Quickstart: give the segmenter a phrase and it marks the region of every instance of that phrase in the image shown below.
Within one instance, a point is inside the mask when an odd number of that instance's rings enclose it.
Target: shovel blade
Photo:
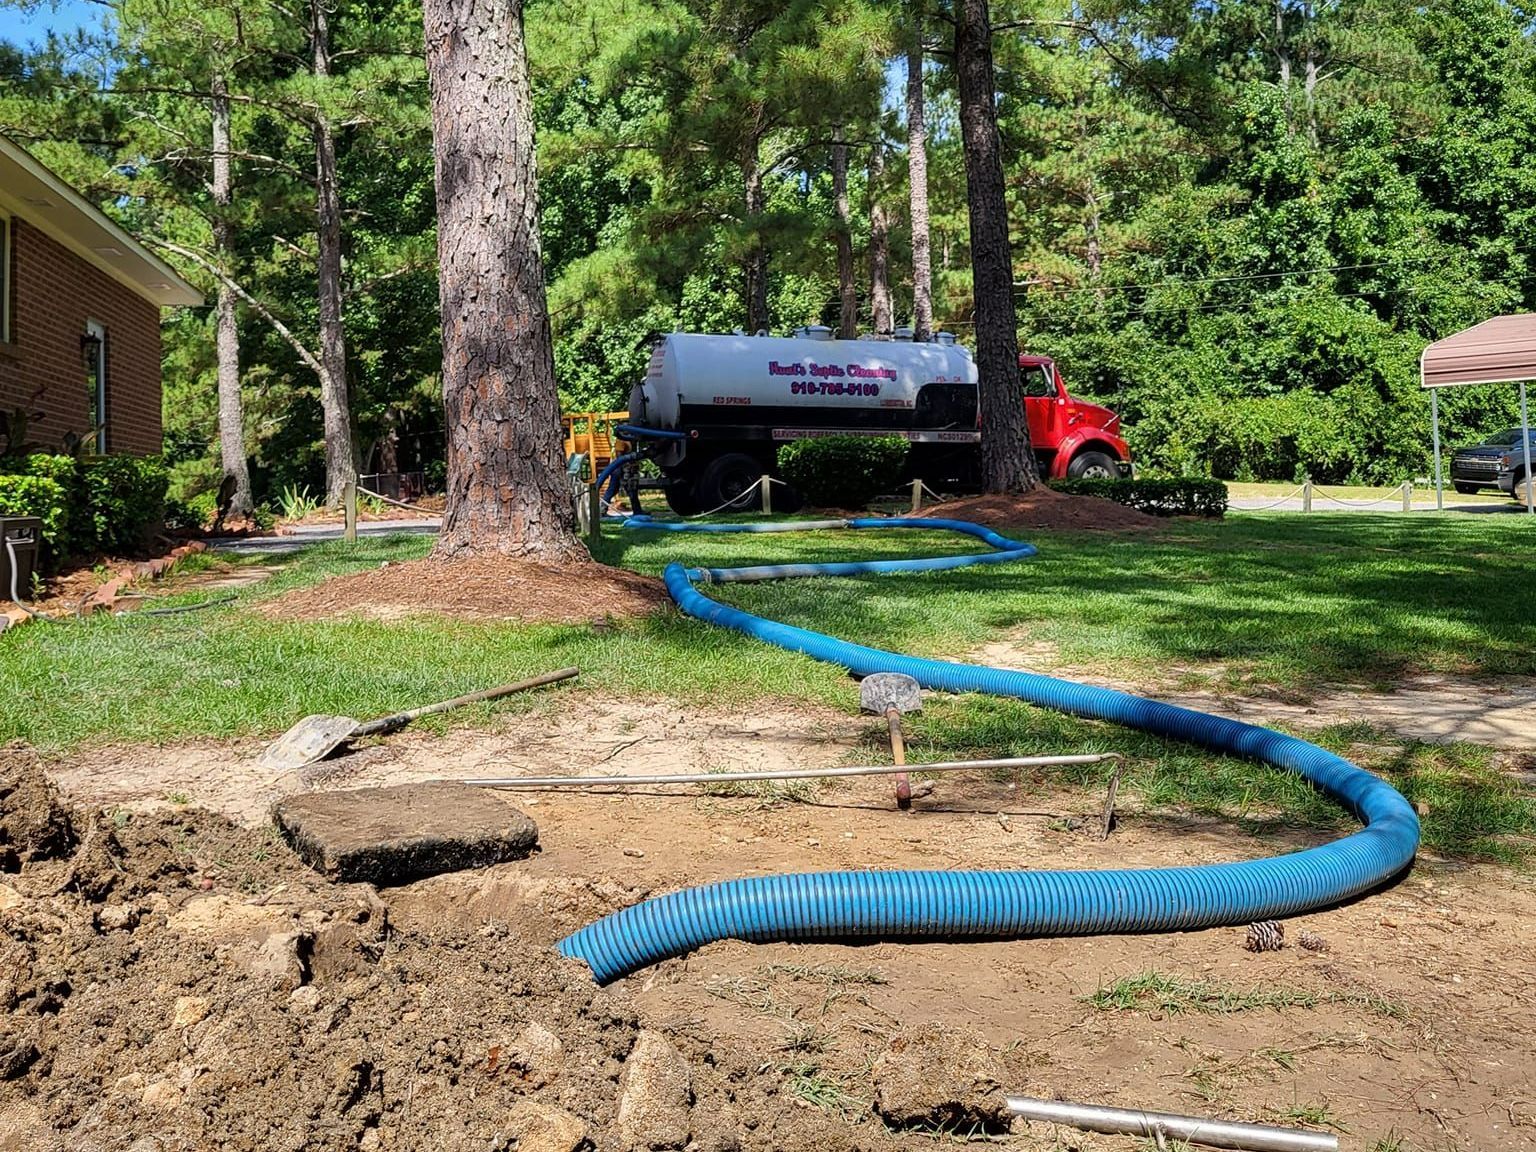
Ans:
[[[865,676],[860,683],[860,703],[862,711],[883,714],[890,708],[895,708],[899,713],[920,712],[922,707],[921,687],[915,678],[901,673],[881,672]]]
[[[359,723],[348,716],[311,715],[300,721],[264,749],[257,761],[262,768],[278,772],[296,770],[323,759],[353,735]]]

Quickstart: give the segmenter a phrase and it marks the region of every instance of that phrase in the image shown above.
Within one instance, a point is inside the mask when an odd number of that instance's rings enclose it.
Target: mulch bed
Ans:
[[[414,615],[437,615],[471,619],[569,623],[649,615],[671,602],[660,580],[590,561],[555,566],[500,556],[474,556],[446,560],[434,558],[386,564],[376,569],[331,578],[316,586],[294,590],[261,605],[258,610],[270,616],[301,619],[324,619],[350,615],[378,619],[397,619]]]
[[[1067,495],[1048,488],[1040,488],[1025,494],[984,495],[949,501],[921,509],[916,515],[975,521],[997,529],[1014,528],[1072,530],[1129,531],[1153,529],[1164,523],[1158,518],[1099,497]]]

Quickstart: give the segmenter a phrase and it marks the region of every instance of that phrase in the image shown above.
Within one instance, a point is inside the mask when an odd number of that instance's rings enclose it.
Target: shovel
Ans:
[[[860,683],[861,710],[884,716],[888,725],[894,765],[905,766],[905,743],[901,725],[901,717],[903,713],[921,711],[921,691],[919,683],[912,677],[898,673],[881,672],[866,676]],[[904,810],[911,807],[912,791],[908,776],[904,771],[896,775],[896,796],[898,807]]]
[[[423,716],[439,713],[470,704],[490,700],[575,677],[579,670],[573,666],[525,680],[461,696],[445,701],[363,722],[344,716],[312,715],[302,719],[263,751],[257,762],[260,766],[280,773],[297,770],[324,759],[343,744],[361,737],[392,732]]]

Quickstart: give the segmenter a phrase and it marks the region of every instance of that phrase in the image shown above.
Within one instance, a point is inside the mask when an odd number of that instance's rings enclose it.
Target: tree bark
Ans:
[[[851,232],[851,212],[847,185],[848,163],[848,150],[843,138],[843,126],[838,124],[833,127],[831,154],[831,168],[836,219],[835,235],[840,304],[838,334],[840,339],[854,339],[857,335],[858,311],[855,266]]]
[[[760,166],[760,141],[754,137],[750,142],[743,164],[744,198],[747,221],[751,236],[745,260],[745,290],[748,334],[768,330],[770,321],[768,308],[767,275],[768,255],[760,233],[765,203],[762,172]]]
[[[988,0],[957,0],[955,7],[955,59],[968,193],[975,322],[975,353],[980,381],[983,489],[987,492],[1027,491],[1039,485],[1039,475],[1028,434],[1020,384],[1016,315],[1005,184],[995,106],[995,89]]]
[[[893,305],[889,277],[889,217],[884,201],[884,172],[885,162],[883,141],[877,140],[872,150],[868,168],[870,236],[871,306],[873,334],[878,339],[890,339],[893,331]]]
[[[355,477],[357,465],[349,403],[342,297],[342,229],[334,134],[328,115],[323,108],[316,112],[312,128],[316,160],[317,208],[317,266],[319,353],[323,369],[320,380],[326,471],[326,502],[333,506],[342,501],[347,483]],[[322,82],[331,74],[330,37],[324,0],[311,0],[313,72]]]
[[[434,132],[444,391],[447,433],[447,502],[436,554],[443,556],[496,552],[555,562],[583,558],[586,553],[575,537],[574,507],[565,480],[559,406],[537,218],[537,192],[531,91],[526,59],[522,0],[425,0],[424,24]]]
[[[907,116],[910,214],[913,275],[913,340],[926,341],[931,338],[933,324],[930,234],[923,73],[922,25],[918,21],[907,56],[906,112]]]
[[[228,513],[238,517],[249,517],[254,510],[244,436],[236,303],[236,294],[226,281],[219,280],[215,307],[218,419],[222,469],[226,482],[234,482]],[[213,204],[212,236],[215,260],[226,269],[234,268],[233,224],[230,218],[233,194],[230,148],[230,104],[225,77],[216,72],[211,79],[212,167],[211,187]]]

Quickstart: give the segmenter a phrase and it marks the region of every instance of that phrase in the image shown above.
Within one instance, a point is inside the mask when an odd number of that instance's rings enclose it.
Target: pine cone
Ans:
[[[1326,940],[1320,936],[1304,929],[1297,937],[1297,943],[1303,949],[1310,952],[1319,953],[1327,951],[1329,946]]]
[[[1281,950],[1284,946],[1284,929],[1279,921],[1272,921],[1255,922],[1249,926],[1246,940],[1244,946],[1246,950],[1257,953]]]

